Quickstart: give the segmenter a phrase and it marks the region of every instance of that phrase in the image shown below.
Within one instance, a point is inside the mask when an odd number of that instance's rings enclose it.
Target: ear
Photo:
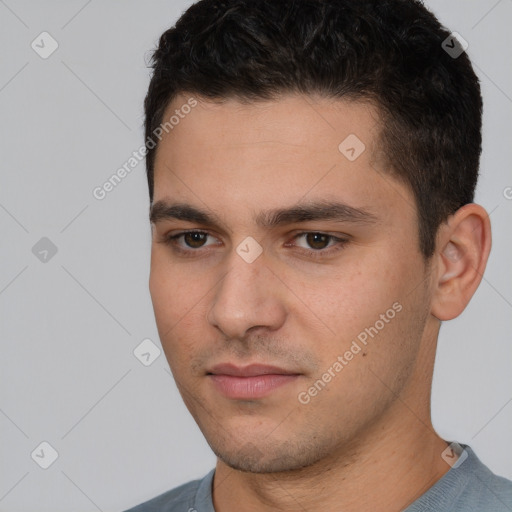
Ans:
[[[434,257],[437,261],[434,274],[431,314],[440,320],[450,320],[460,315],[467,305],[480,283],[486,266],[491,247],[491,230],[489,217],[484,208],[479,205],[472,203],[459,208],[439,229]]]

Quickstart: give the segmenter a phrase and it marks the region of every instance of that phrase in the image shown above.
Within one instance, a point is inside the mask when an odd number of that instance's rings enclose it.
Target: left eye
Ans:
[[[294,238],[301,238],[307,243],[309,247],[303,247],[307,249],[311,248],[315,250],[321,250],[329,247],[329,243],[333,241],[340,240],[334,236],[322,233],[314,232],[308,232],[299,234]]]

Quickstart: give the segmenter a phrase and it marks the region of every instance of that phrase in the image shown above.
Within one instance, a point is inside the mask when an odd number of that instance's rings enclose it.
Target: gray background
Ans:
[[[0,112],[1,116],[0,247],[0,337],[0,511],[65,511],[122,510],[190,479],[201,477],[214,465],[214,457],[178,395],[163,354],[145,367],[132,352],[147,337],[159,345],[148,288],[150,232],[147,220],[148,196],[143,161],[102,201],[93,198],[92,190],[106,181],[143,144],[143,102],[149,75],[144,56],[191,1],[46,1],[0,0]],[[470,42],[468,51],[482,82],[485,107],[482,174],[476,198],[491,214],[494,237],[493,251],[482,284],[468,308],[459,318],[442,326],[433,389],[433,416],[436,429],[447,439],[468,443],[493,471],[512,479],[512,392],[510,369],[512,346],[510,342],[512,294],[510,222],[512,205],[503,192],[511,186],[512,48],[510,31],[512,0],[427,2],[443,22]],[[43,440],[51,444],[60,456],[48,469],[42,469],[30,456]],[[30,45],[45,30],[60,44],[54,54],[43,60]],[[45,236],[57,247],[57,253],[42,263],[31,250]],[[51,455],[36,450],[40,462]]]

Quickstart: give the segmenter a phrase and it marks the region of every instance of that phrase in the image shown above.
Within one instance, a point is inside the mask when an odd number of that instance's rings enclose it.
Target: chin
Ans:
[[[249,442],[243,445],[238,449],[225,450],[221,448],[211,447],[215,454],[222,462],[233,469],[244,472],[264,474],[294,471],[311,465],[319,460],[318,453],[314,454],[308,452],[300,447],[294,446],[287,442],[280,444],[279,449],[273,446],[259,447],[253,443]]]

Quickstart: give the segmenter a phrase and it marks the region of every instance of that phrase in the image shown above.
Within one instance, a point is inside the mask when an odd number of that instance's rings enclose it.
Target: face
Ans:
[[[376,158],[378,113],[369,105],[287,94],[279,100],[246,104],[231,99],[220,104],[200,100],[160,141],[155,163],[150,290],[161,342],[182,397],[217,457],[229,466],[246,471],[271,472],[307,467],[354,444],[371,426],[390,413],[396,396],[411,392],[422,386],[413,370],[420,348],[425,342],[430,293],[418,240],[417,216],[411,191],[380,168]],[[180,96],[168,107],[164,120],[188,102],[189,96]]]

